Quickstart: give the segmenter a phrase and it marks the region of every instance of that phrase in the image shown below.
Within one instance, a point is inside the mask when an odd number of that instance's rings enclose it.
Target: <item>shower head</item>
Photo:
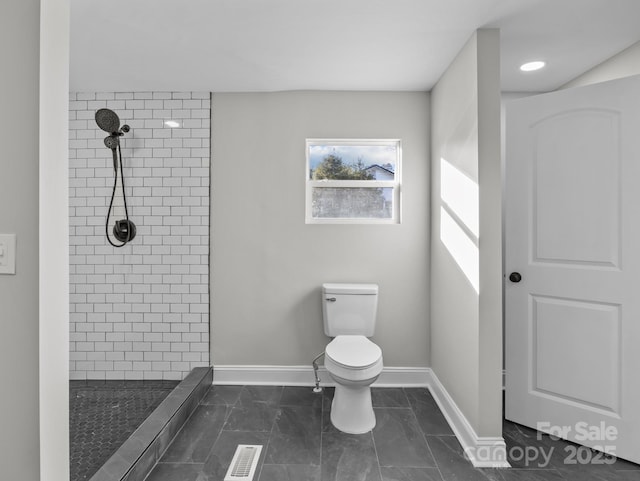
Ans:
[[[110,149],[114,150],[118,147],[119,143],[119,139],[117,135],[108,135],[104,140],[105,146],[109,148]]]
[[[103,108],[96,111],[95,118],[97,125],[103,130],[111,134],[117,133],[120,128],[120,122],[119,118],[116,113],[109,109]]]
[[[130,131],[130,127],[126,124],[120,127],[120,121],[118,115],[110,109],[103,108],[96,111],[95,116],[95,120],[99,128],[111,134],[104,139],[105,146],[114,151],[119,147],[119,137]],[[114,159],[114,169],[116,164]]]

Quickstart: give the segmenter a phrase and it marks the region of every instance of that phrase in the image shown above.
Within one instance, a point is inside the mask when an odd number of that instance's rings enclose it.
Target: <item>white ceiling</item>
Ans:
[[[107,0],[71,0],[71,90],[78,91],[195,90],[221,92],[300,90],[430,90],[476,28],[501,28],[502,91],[548,91],[556,88],[636,42],[640,41],[640,0]],[[532,59],[543,59],[549,65],[541,71],[525,74],[518,71],[519,64]]]

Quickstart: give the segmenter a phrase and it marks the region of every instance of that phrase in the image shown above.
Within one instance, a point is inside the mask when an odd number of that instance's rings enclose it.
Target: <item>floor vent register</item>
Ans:
[[[262,445],[241,445],[243,444],[237,446],[236,450],[228,470],[223,481],[252,481],[254,476],[262,448]]]

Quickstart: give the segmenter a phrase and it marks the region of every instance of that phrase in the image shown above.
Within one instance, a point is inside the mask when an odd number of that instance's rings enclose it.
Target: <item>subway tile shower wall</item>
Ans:
[[[115,93],[70,93],[70,201],[70,379],[182,379],[192,368],[209,365],[209,232],[210,94],[198,92],[119,92]],[[132,129],[121,140],[127,204],[130,218],[137,226],[137,237],[123,248],[113,248],[105,239],[105,218],[112,192],[114,175],[112,153],[102,142],[107,133],[99,129],[94,120],[95,111],[101,108],[110,108]],[[111,222],[125,217],[119,184]],[[179,127],[171,128],[164,123],[168,120],[178,121]]]

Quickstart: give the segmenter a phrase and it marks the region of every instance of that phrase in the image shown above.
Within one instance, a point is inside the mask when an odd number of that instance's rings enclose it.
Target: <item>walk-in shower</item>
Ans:
[[[105,221],[105,231],[108,242],[115,247],[122,247],[135,238],[136,232],[136,226],[129,218],[128,208],[126,199],[123,168],[122,155],[120,144],[120,137],[131,130],[127,124],[120,126],[120,120],[117,114],[109,109],[104,108],[96,111],[95,118],[98,127],[109,134],[104,140],[105,146],[112,150],[114,171],[114,183],[110,202]],[[113,227],[112,232],[114,238],[122,244],[117,244],[112,241],[110,236],[109,223],[115,198],[118,176],[118,166],[119,166],[125,215],[125,219],[116,220]]]

